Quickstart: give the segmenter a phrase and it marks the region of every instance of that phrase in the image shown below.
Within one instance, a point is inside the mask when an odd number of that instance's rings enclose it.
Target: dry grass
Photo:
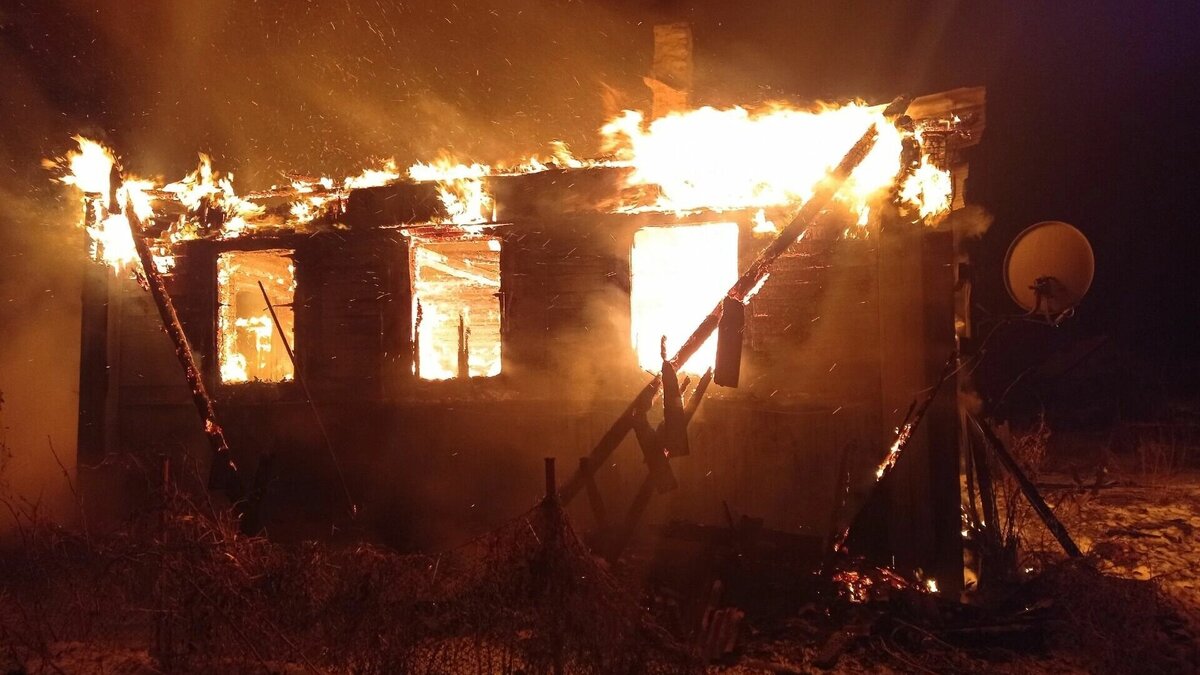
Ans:
[[[0,644],[13,663],[30,671],[59,672],[80,644],[105,651],[134,650],[156,669],[178,672],[550,673],[688,672],[694,665],[691,654],[677,646],[597,563],[580,543],[557,505],[538,507],[458,549],[434,555],[405,555],[366,545],[338,548],[316,543],[287,546],[241,535],[229,514],[174,490],[163,491],[163,508],[134,520],[126,529],[113,535],[90,537],[46,523],[31,506],[7,502],[21,527],[0,558]]]

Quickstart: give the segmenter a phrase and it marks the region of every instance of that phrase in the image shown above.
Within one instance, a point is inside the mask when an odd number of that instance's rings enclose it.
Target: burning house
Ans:
[[[343,181],[296,177],[289,186],[242,195],[206,160],[185,180],[163,186],[122,176],[112,155],[88,142],[71,159],[72,179],[88,195],[84,223],[96,257],[141,273],[156,295],[99,265],[88,273],[83,298],[79,455],[91,489],[136,498],[104,457],[123,452],[225,461],[261,505],[256,517],[275,536],[305,536],[356,520],[402,548],[441,545],[526,509],[542,495],[542,458],[558,457],[563,497],[586,526],[619,530],[636,521],[723,523],[729,513],[761,517],[764,527],[832,542],[859,506],[854,503],[896,460],[897,432],[939,378],[969,320],[962,309],[955,211],[965,205],[967,153],[983,132],[983,89],[962,89],[915,98],[900,115],[861,103],[813,108],[777,105],[755,110],[686,108],[686,71],[653,77],[657,97],[653,119],[628,112],[605,125],[606,157],[581,161],[560,147],[554,156],[503,168],[441,161],[400,170],[392,164]],[[870,518],[872,537],[904,569],[923,569],[951,588],[961,571],[958,414],[954,386],[932,396]],[[691,397],[686,435],[674,448],[652,429]],[[156,300],[168,299],[184,342],[163,338]],[[209,405],[203,425],[196,421],[200,389]],[[191,380],[179,378],[182,356]]]

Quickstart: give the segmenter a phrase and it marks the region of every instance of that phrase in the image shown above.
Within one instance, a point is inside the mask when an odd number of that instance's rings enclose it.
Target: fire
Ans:
[[[437,183],[440,198],[447,212],[445,222],[457,224],[478,224],[487,222],[491,217],[493,209],[493,199],[486,190],[482,178],[492,174],[491,166],[477,164],[461,164],[449,159],[441,159],[431,164],[417,163],[410,167],[408,171],[409,177],[417,181],[433,181]]]
[[[953,188],[951,179],[948,173],[930,163],[928,156],[923,156],[919,165],[901,186],[899,196],[902,202],[915,205],[921,218],[927,219],[949,211],[950,210]]]
[[[357,176],[344,179],[343,185],[346,190],[353,189],[382,186],[399,179],[400,175],[394,159],[388,159],[377,169],[367,169]],[[321,179],[328,182],[325,189],[330,189],[333,183],[327,179]]]
[[[650,209],[673,211],[776,207],[802,202],[811,195],[815,185],[872,123],[881,135],[870,153],[853,173],[838,197],[856,216],[864,213],[871,202],[891,187],[900,171],[904,133],[884,119],[882,108],[856,103],[840,107],[824,107],[810,112],[776,104],[756,113],[740,107],[721,109],[708,107],[670,114],[647,123],[640,112],[628,111],[608,122],[601,130],[606,149],[614,154],[618,162],[634,167],[628,184],[658,189],[658,198]],[[909,180],[902,197],[919,208],[924,217],[948,209],[948,174],[926,161]],[[765,216],[756,219],[756,231],[770,231]]]
[[[413,326],[418,348],[414,369],[419,378],[440,380],[463,376],[474,377],[499,375],[501,366],[500,308],[497,296],[500,286],[499,263],[501,245],[499,240],[475,237],[453,241],[424,242],[414,241],[412,246],[415,271],[413,287]]]
[[[631,292],[631,330],[633,343],[640,368],[656,372],[661,368],[660,342],[666,335],[668,352],[677,350],[693,329],[720,300],[738,278],[738,225],[729,221],[699,225],[644,228],[635,233],[631,264],[633,276]],[[681,371],[696,374],[701,373],[715,364],[716,340],[714,335],[681,367]]]
[[[95,260],[104,262],[117,273],[139,269],[138,257],[129,222],[123,210],[131,205],[138,217],[145,220],[154,214],[148,192],[155,187],[153,182],[132,177],[126,178],[113,189],[112,180],[113,170],[118,164],[115,154],[110,149],[95,141],[75,135],[79,150],[68,152],[65,157],[44,161],[46,167],[64,173],[58,180],[65,184],[74,186],[86,194],[88,214],[84,225],[89,236],[90,254]],[[158,262],[160,266],[168,264],[165,259]]]
[[[217,261],[218,287],[218,365],[221,382],[228,384],[253,381],[270,382],[288,381],[294,378],[294,369],[283,342],[293,340],[294,312],[292,305],[295,289],[295,272],[290,250],[266,250],[262,251],[235,251],[219,254]],[[261,281],[283,328],[282,337],[276,328],[259,286]]]
[[[173,195],[193,214],[205,209],[218,209],[222,215],[223,237],[234,237],[251,228],[247,220],[262,214],[265,209],[261,206],[238,196],[233,187],[233,173],[223,176],[213,170],[211,159],[207,154],[199,153],[199,167],[182,180],[163,186],[162,191]]]
[[[884,459],[876,469],[876,479],[880,480],[895,464],[908,441],[913,431],[913,425],[910,423],[906,423],[897,430],[897,436],[893,443],[890,447]]]
[[[65,157],[58,160],[47,160],[46,164],[48,168],[62,167],[67,173],[59,179],[62,183],[75,186],[85,193],[98,194],[107,201],[109,194],[112,169],[116,163],[116,158],[110,149],[95,141],[79,136],[71,137],[79,145],[79,150],[69,152]]]

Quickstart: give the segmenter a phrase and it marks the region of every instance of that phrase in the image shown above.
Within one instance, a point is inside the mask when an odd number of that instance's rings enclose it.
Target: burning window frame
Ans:
[[[293,363],[286,350],[289,346],[293,353],[297,353],[295,300],[297,294],[296,251],[294,247],[269,246],[261,248],[246,247],[232,248],[217,251],[213,259],[215,284],[214,350],[215,354],[214,370],[216,382],[222,387],[270,386],[274,387],[289,386],[295,382],[298,363]],[[260,325],[249,329],[258,332],[259,340],[269,334],[269,351],[279,353],[274,362],[283,371],[278,379],[264,379],[250,374],[251,369],[248,364],[243,369],[244,379],[230,377],[228,369],[233,367],[227,360],[231,351],[235,351],[229,340],[238,340],[237,328],[246,328],[236,325],[239,318],[230,286],[234,281],[231,275],[240,273],[253,276],[247,283],[254,283],[250,290],[261,299],[261,293],[256,282],[263,281],[285,335],[281,337],[269,310],[264,303],[263,314],[255,317]],[[265,279],[256,274],[226,269],[237,256],[254,256],[286,259],[290,278],[274,280],[276,284],[267,284]],[[284,284],[290,297],[284,298],[276,293],[278,284]],[[235,328],[233,335],[229,333],[231,323]]]
[[[496,378],[503,372],[504,352],[504,315],[501,291],[501,257],[503,253],[503,242],[501,236],[442,226],[437,236],[421,236],[410,233],[407,249],[409,276],[410,312],[410,331],[412,354],[411,372],[415,380],[425,382],[476,380]],[[420,286],[429,282],[421,277],[423,250],[440,256],[436,248],[475,243],[484,246],[489,255],[495,256],[494,282],[484,274],[473,275],[466,269],[461,277],[443,269],[441,274],[479,290],[494,289],[489,294],[495,309],[495,330],[494,341],[487,341],[488,349],[494,348],[496,354],[482,363],[477,362],[478,350],[472,350],[472,326],[469,319],[461,312],[453,367],[447,365],[446,358],[441,358],[435,369],[430,369],[429,364],[435,350],[429,346],[432,330],[429,317],[438,315],[431,312],[431,303],[421,301],[431,294]],[[468,275],[478,279],[488,279],[487,283],[473,283]],[[465,354],[461,351],[465,342],[467,348]],[[491,273],[485,269],[480,272]]]

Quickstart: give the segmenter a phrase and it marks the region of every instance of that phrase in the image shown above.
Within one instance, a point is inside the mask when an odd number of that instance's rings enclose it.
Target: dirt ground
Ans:
[[[1052,505],[1084,553],[1094,558],[1102,571],[1122,577],[1141,580],[1154,579],[1171,596],[1177,599],[1189,612],[1193,621],[1200,621],[1200,552],[1200,471],[1193,470],[1167,476],[1134,472],[1121,473],[1108,479],[1112,486],[1099,489],[1045,489],[1047,501]],[[1070,475],[1042,475],[1042,484],[1064,484],[1074,480]]]

